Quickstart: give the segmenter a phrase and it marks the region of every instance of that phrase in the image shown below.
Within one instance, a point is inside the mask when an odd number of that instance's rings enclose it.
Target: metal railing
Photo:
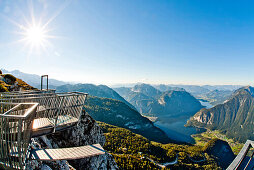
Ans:
[[[82,110],[87,94],[78,92],[56,93],[53,91],[28,91],[24,92],[0,93],[0,142],[0,164],[5,166],[17,169],[24,169],[28,151],[28,147],[32,137],[40,136],[70,127],[76,124],[80,118]]]
[[[1,111],[0,114],[0,163],[5,167],[9,167],[17,169],[23,169],[25,162],[28,145],[29,145],[31,138],[32,123],[35,115],[38,103],[21,103],[17,104],[11,103],[2,103],[1,101],[0,106]]]
[[[29,103],[33,102],[40,103],[35,116],[34,127],[33,125],[35,131],[41,128],[53,128],[53,131],[55,131],[67,126],[69,126],[78,122],[81,111],[82,113],[82,108],[84,104],[87,94],[79,92],[73,92],[61,93],[49,92],[45,93],[43,92],[41,93],[22,93],[18,94],[2,93],[0,100],[1,102],[22,103]]]
[[[253,157],[253,153],[252,152],[251,157],[247,158],[247,155],[251,148],[254,148],[254,141],[248,140],[247,140],[243,147],[231,164],[229,166],[227,169],[228,170],[233,170],[242,169],[244,170],[248,168],[248,169],[252,169],[254,167],[250,168],[249,166],[251,161],[252,161]],[[249,159],[248,161],[244,163],[244,161],[246,158]]]
[[[55,93],[56,90],[54,89],[50,89],[46,90],[44,89],[42,90],[27,90],[19,91],[5,92],[1,92],[0,95],[14,95],[29,94],[35,94],[50,93]]]

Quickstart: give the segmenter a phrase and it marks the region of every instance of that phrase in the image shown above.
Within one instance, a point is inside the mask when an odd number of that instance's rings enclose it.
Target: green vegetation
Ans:
[[[106,137],[106,142],[103,148],[113,155],[120,169],[133,169],[135,166],[135,169],[160,169],[160,166],[167,162],[172,162],[179,158],[176,164],[165,167],[172,169],[220,169],[214,159],[210,156],[207,153],[203,152],[203,148],[199,146],[181,145],[169,143],[170,144],[163,144],[151,141],[144,137],[140,135],[133,133],[126,129],[111,125],[102,122],[98,122]],[[198,163],[192,162],[194,160],[205,160]],[[158,163],[157,165],[151,161],[152,160]]]
[[[211,140],[204,145],[203,150],[206,151],[210,151],[212,147],[213,148],[214,147],[216,143],[219,139],[217,138],[215,138]]]
[[[2,83],[2,80],[0,83],[0,92],[8,92],[8,88],[4,85],[6,83]]]
[[[10,74],[0,74],[1,79],[0,82],[0,92],[5,92],[19,90],[21,89],[26,90],[31,90],[36,88],[33,88],[33,87],[29,85],[25,82],[20,79],[17,78]]]
[[[16,77],[12,76],[14,75],[8,74],[4,74],[3,76],[5,79],[9,79],[12,84],[16,81]]]
[[[245,143],[242,143],[238,142],[231,138],[225,137],[227,136],[223,134],[219,132],[221,131],[216,130],[212,131],[208,129],[207,131],[200,134],[195,134],[191,136],[195,139],[196,145],[203,146],[204,146],[211,140],[217,138],[222,140],[227,141],[227,142],[230,146],[235,155],[237,155],[242,148],[244,144]]]

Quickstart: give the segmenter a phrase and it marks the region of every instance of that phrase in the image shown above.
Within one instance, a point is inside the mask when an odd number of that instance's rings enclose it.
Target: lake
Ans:
[[[193,134],[200,133],[205,131],[206,130],[192,127],[185,127],[184,125],[186,124],[190,117],[189,116],[187,117],[161,117],[157,120],[159,121],[154,122],[154,125],[164,131],[167,135],[170,138],[178,141],[190,143],[194,144],[195,142],[193,138],[190,136]],[[209,108],[214,107],[208,102],[201,102],[201,104],[207,108]]]
[[[179,118],[177,121],[174,117],[175,122],[167,123],[165,121],[165,117],[163,121],[156,121],[154,124],[154,125],[162,130],[166,133],[168,137],[174,140],[180,141],[182,142],[193,143],[194,145],[195,141],[191,136],[193,134],[199,133],[204,131],[201,129],[196,128],[192,127],[187,127],[183,126],[188,122],[186,121],[190,119],[188,118]]]
[[[213,105],[208,102],[206,102],[199,100],[201,104],[202,105],[206,107],[208,109],[213,107]]]

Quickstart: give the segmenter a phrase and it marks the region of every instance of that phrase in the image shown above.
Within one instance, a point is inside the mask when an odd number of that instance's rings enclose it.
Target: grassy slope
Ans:
[[[0,74],[0,76],[4,78],[5,81],[1,80],[0,81],[0,92],[6,92],[14,90],[19,90],[21,88],[24,90],[34,90],[35,88],[31,86],[22,80],[17,78],[10,74]],[[10,80],[9,82],[5,80],[8,80],[6,79]],[[16,84],[14,88],[13,85],[15,84]]]

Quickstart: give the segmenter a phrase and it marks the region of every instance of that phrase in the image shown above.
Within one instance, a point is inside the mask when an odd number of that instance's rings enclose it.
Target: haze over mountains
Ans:
[[[4,74],[9,73],[15,76],[16,77],[20,77],[23,81],[27,82],[32,86],[36,88],[40,88],[41,86],[40,81],[41,83],[41,76],[34,74],[25,73],[18,70],[9,71],[4,69],[1,69]],[[49,77],[49,87],[53,89],[57,86],[58,86],[70,83],[71,82],[66,82],[57,80],[55,79],[50,79]]]

